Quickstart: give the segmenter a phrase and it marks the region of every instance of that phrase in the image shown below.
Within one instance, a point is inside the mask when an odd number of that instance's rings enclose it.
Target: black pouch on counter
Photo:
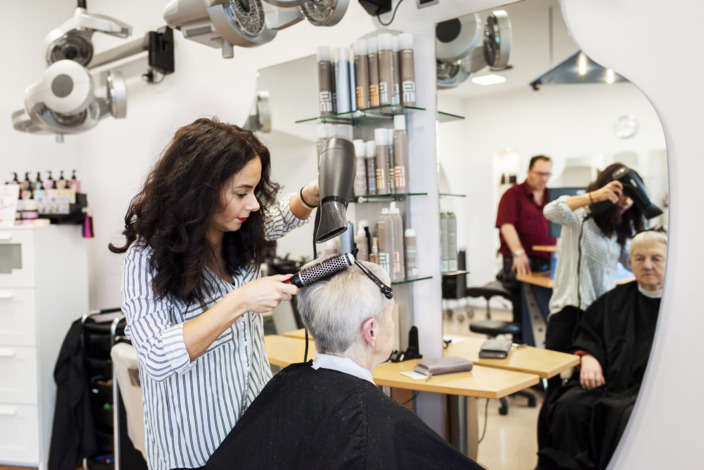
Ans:
[[[511,340],[501,339],[487,339],[482,345],[479,352],[479,358],[505,359],[512,348],[513,343]]]
[[[417,363],[414,367],[414,371],[425,375],[429,378],[436,375],[471,371],[473,367],[473,362],[464,358],[455,356],[445,356],[447,357],[425,359]]]

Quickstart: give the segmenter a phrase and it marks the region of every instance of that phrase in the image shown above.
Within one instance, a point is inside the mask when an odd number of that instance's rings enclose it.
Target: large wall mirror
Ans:
[[[483,26],[492,12],[505,11],[511,26],[509,68],[493,71],[488,65],[454,83],[447,79],[438,86],[438,109],[465,117],[460,120],[440,124],[438,128],[439,170],[440,199],[441,210],[457,214],[457,246],[466,252],[469,286],[478,286],[493,280],[501,265],[498,231],[494,226],[500,197],[513,181],[525,181],[530,157],[539,154],[549,155],[553,161],[552,176],[547,187],[585,187],[594,180],[598,171],[615,162],[620,162],[634,169],[641,175],[652,201],[665,211],[662,215],[649,221],[650,225],[667,227],[669,190],[667,152],[664,132],[658,116],[646,96],[634,85],[626,80],[613,83],[545,83],[537,92],[529,84],[579,51],[579,46],[571,37],[564,23],[558,0],[526,0],[464,17],[462,23],[470,25],[477,21]],[[510,431],[480,446],[478,461],[489,468],[535,468],[537,442],[534,426],[538,416],[537,407],[530,426]],[[483,310],[484,298],[468,304],[466,300],[446,303],[444,330],[445,336],[468,334],[468,324],[476,318],[468,315]],[[506,78],[502,84],[480,85],[471,80],[491,74]],[[492,309],[511,309],[510,301],[492,303]],[[516,399],[516,407],[525,407],[524,401]]]

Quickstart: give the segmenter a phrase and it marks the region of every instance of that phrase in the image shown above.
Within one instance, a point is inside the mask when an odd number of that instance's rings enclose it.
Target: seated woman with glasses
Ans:
[[[206,468],[291,469],[307,468],[322,469],[407,469],[459,468],[481,469],[479,465],[463,455],[430,428],[414,413],[386,396],[373,382],[372,371],[388,359],[393,347],[394,324],[392,312],[394,306],[388,276],[381,267],[373,263],[359,262],[327,279],[299,289],[298,306],[303,322],[314,339],[317,353],[313,361],[289,365],[272,378],[209,460]]]

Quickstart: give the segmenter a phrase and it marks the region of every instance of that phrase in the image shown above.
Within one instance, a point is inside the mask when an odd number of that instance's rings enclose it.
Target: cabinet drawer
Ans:
[[[33,347],[21,346],[0,346],[0,377],[2,377],[0,384],[0,403],[25,404],[37,404],[37,374],[38,366],[36,356],[36,349]]]
[[[13,288],[0,286],[0,346],[5,345],[36,345],[35,290],[26,288]]]
[[[11,405],[0,403],[0,461],[36,466],[39,462],[38,440],[39,436],[37,407],[26,405]]]
[[[10,286],[11,287],[34,287],[34,241],[33,232],[29,229],[0,229],[0,287]]]

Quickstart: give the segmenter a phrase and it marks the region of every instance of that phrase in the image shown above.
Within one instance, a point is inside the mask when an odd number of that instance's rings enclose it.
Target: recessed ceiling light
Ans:
[[[492,85],[502,83],[506,81],[506,77],[494,74],[487,74],[489,75],[484,75],[476,77],[471,78],[471,81],[476,84],[485,86],[488,85]]]

